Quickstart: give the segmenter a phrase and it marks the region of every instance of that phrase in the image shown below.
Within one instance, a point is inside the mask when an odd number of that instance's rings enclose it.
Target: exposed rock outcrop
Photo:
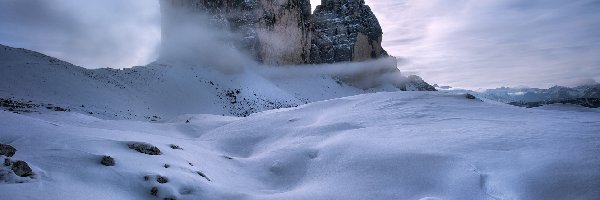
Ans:
[[[170,41],[179,30],[171,26],[179,22],[182,13],[195,14],[206,14],[210,25],[214,25],[218,29],[224,29],[235,34],[232,39],[228,38],[227,42],[231,42],[240,50],[244,51],[260,63],[268,65],[292,65],[349,62],[358,62],[389,57],[382,45],[383,32],[377,18],[364,0],[323,0],[311,16],[311,9],[310,0],[160,0],[163,19],[163,46]],[[373,80],[386,74],[400,74],[394,62],[390,68],[374,73],[351,77],[335,77],[349,83],[358,83],[359,87],[377,85]],[[392,83],[402,90],[436,90],[418,77],[408,77],[400,83]],[[236,95],[227,93],[227,97],[233,97],[231,103],[236,104]],[[185,21],[191,17],[183,15]]]
[[[312,16],[310,0],[160,0],[163,20],[163,43],[169,43],[175,36],[178,30],[172,26],[181,19],[182,13],[193,14],[207,14],[210,22],[217,27],[226,29],[238,36],[233,42],[239,49],[246,52],[258,62],[269,65],[287,65],[313,63],[333,63],[338,62],[361,61],[387,56],[387,52],[381,47],[382,35],[382,30],[376,17],[363,0],[322,0],[323,5],[319,5]]]
[[[309,0],[183,0],[160,0],[163,23],[163,43],[169,43],[177,29],[171,27],[174,22],[180,19],[181,13],[196,14],[207,14],[212,24],[217,27],[227,29],[238,36],[239,40],[233,42],[235,46],[252,56],[255,60],[268,65],[283,65],[307,63],[310,53],[310,27],[309,23],[311,8]]]
[[[17,161],[12,164],[12,170],[17,176],[24,177],[28,177],[33,175],[33,171],[25,161]]]
[[[376,17],[371,10],[369,6],[365,5],[364,0],[322,0],[322,5],[318,5],[311,20],[312,26],[312,36],[311,57],[310,59],[312,63],[328,63],[358,61],[363,61],[387,56],[387,52],[381,47],[382,37],[382,29]]]
[[[437,91],[435,88],[426,82],[420,77],[415,75],[410,75],[403,80],[398,84],[395,86],[399,88],[403,91]]]
[[[110,156],[103,156],[101,160],[101,164],[105,166],[115,166],[115,162],[114,158],[113,158]]]
[[[0,144],[0,155],[4,155],[8,157],[12,157],[16,152],[16,149],[10,145],[4,144]]]
[[[150,155],[160,155],[162,154],[159,148],[150,144],[138,142],[132,142],[134,143],[129,143],[128,146],[131,149],[133,149],[139,152],[140,153],[142,153]]]

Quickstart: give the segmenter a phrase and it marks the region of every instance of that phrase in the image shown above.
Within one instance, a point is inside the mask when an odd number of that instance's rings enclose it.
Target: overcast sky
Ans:
[[[384,47],[393,55],[404,59],[404,64],[398,67],[405,73],[421,75],[427,82],[473,89],[512,86],[549,87],[553,85],[575,85],[600,79],[600,0],[366,0],[380,20],[384,30]],[[120,68],[136,65],[143,65],[155,59],[160,38],[160,15],[157,1],[150,0],[0,0],[0,44],[31,49],[89,68],[106,67]],[[311,0],[313,7],[321,0]]]

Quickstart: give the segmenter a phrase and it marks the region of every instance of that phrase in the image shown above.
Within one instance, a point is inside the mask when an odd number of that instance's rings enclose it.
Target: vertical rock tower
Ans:
[[[365,5],[364,0],[322,0],[321,5],[317,6],[311,21],[312,25],[312,36],[311,59],[311,63],[333,63],[338,62],[361,61],[387,56],[387,52],[381,47],[382,37],[382,29],[376,17],[371,10],[369,6]]]
[[[322,0],[322,5],[318,6],[311,16],[311,9],[310,0],[160,0],[163,24],[162,23],[163,45],[168,44],[178,30],[171,25],[179,20],[182,13],[199,13],[208,15],[211,22],[232,32],[239,37],[232,41],[238,49],[244,51],[260,63],[271,65],[286,65],[331,63],[340,62],[363,61],[387,56],[386,51],[381,47],[382,31],[377,19],[370,9],[363,0]]]
[[[163,43],[168,41],[172,31],[178,31],[169,26],[182,13],[199,13],[208,15],[212,21],[227,29],[239,37],[234,43],[239,49],[246,52],[257,61],[269,65],[286,65],[307,63],[310,55],[311,40],[310,35],[310,26],[311,8],[309,0],[160,0],[163,24]]]

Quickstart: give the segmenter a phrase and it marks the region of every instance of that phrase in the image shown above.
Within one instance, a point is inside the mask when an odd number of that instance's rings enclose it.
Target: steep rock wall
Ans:
[[[333,63],[338,62],[361,61],[387,56],[387,52],[381,47],[382,37],[382,29],[376,17],[371,10],[369,6],[365,5],[364,0],[322,0],[322,4],[318,6],[314,12],[311,20],[312,30],[311,63]]]
[[[181,13],[196,14],[206,14],[216,26],[227,29],[237,36],[233,42],[240,50],[244,51],[257,61],[269,65],[284,65],[308,63],[311,39],[310,27],[309,23],[311,6],[309,0],[160,0],[163,24],[163,43],[168,43],[173,32],[178,30],[170,25],[180,18]]]

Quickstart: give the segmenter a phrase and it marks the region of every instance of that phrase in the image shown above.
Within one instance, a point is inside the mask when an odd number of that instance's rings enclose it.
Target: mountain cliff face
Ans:
[[[163,20],[163,43],[169,43],[177,29],[172,27],[172,23],[180,19],[182,13],[199,13],[206,14],[211,18],[211,22],[234,33],[237,37],[234,41],[235,46],[250,55],[258,62],[269,65],[288,65],[314,63],[330,63],[352,61],[363,61],[388,55],[381,46],[382,30],[375,16],[363,0],[323,0],[322,5],[318,6],[315,12],[312,16],[310,0],[160,0]]]
[[[181,13],[196,14],[207,14],[213,24],[226,29],[236,35],[234,43],[238,48],[251,56],[257,61],[269,65],[285,65],[306,63],[309,57],[310,43],[310,27],[309,23],[311,8],[309,0],[279,0],[275,1],[269,0],[160,0],[163,20],[163,42],[168,43],[173,32],[178,30],[170,25],[181,18]]]
[[[382,37],[382,30],[376,17],[363,0],[323,0],[321,5],[317,6],[312,19],[312,30],[311,63],[328,63],[358,61],[363,61],[387,56],[387,52],[381,47]]]

